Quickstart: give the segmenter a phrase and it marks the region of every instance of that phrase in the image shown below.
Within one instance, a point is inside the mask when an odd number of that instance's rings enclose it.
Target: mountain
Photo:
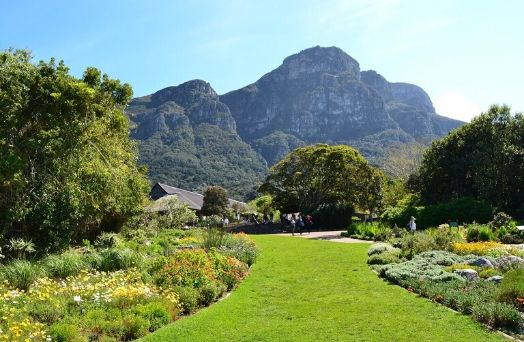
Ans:
[[[371,161],[378,164],[389,149],[414,140],[426,142],[445,135],[453,128],[460,126],[462,122],[436,114],[430,98],[422,88],[408,83],[391,83],[375,71],[361,71],[358,62],[339,48],[317,46],[287,57],[279,67],[268,73],[252,84],[219,96],[206,81],[196,80],[160,90],[151,95],[134,99],[126,111],[133,125],[133,137],[139,141],[140,161],[148,165],[150,178],[154,182],[158,181],[193,191],[202,191],[207,185],[216,184],[222,185],[239,198],[246,198],[265,175],[266,169],[296,147],[319,142],[332,143],[344,143],[355,147]]]
[[[133,125],[132,136],[139,141],[140,163],[147,165],[149,170],[149,177],[152,182],[160,182],[189,190],[203,192],[208,185],[224,185],[232,197],[242,199],[255,192],[255,187],[262,179],[267,169],[267,163],[247,144],[236,134],[236,123],[227,106],[219,100],[218,96],[209,84],[200,80],[193,80],[174,87],[165,88],[151,95],[133,99],[126,111]]]
[[[271,165],[275,161],[274,155],[282,156],[292,148],[286,148],[287,141],[291,140],[305,144],[320,142],[339,143],[347,143],[360,149],[367,157],[378,161],[389,146],[418,139],[428,141],[444,135],[452,128],[460,126],[462,122],[437,115],[429,97],[420,87],[406,83],[390,83],[375,71],[360,71],[359,63],[340,49],[335,47],[324,48],[317,46],[288,57],[283,62],[281,66],[265,75],[256,82],[245,87],[220,96],[220,100],[228,106],[237,124],[237,131],[242,138],[253,146]],[[279,143],[272,138],[275,132],[279,132]]]

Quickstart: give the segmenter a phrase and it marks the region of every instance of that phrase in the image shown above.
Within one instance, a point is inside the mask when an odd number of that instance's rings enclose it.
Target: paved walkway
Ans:
[[[342,237],[341,233],[347,230],[338,230],[336,231],[324,231],[307,233],[307,232],[300,235],[299,233],[295,233],[294,237],[299,237],[311,239],[324,240],[328,240],[333,242],[350,243],[374,243],[371,241]],[[279,233],[273,235],[284,236],[292,236],[292,233]]]

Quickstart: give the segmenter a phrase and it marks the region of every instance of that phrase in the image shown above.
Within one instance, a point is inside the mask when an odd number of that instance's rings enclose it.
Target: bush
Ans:
[[[346,204],[333,203],[329,204],[323,204],[319,206],[316,210],[311,213],[314,219],[314,226],[321,229],[326,228],[330,228],[330,229],[347,227],[351,220],[354,210],[353,206]]]
[[[428,229],[428,234],[433,238],[435,249],[441,250],[445,250],[450,251],[452,249],[454,242],[461,240],[460,232],[455,228],[451,228],[447,225],[441,225],[437,228],[432,228]]]
[[[406,281],[414,279],[436,281],[449,281],[453,280],[464,281],[461,277],[452,273],[447,272],[440,266],[448,266],[454,263],[458,263],[464,261],[464,259],[454,254],[440,251],[433,251],[419,254],[414,258],[412,260],[396,264],[389,264],[380,268],[380,276],[381,276],[396,284],[401,284]]]
[[[505,273],[504,277],[498,289],[497,294],[497,301],[518,306],[522,311],[524,308],[524,269],[514,269],[516,270],[511,270]]]
[[[258,255],[258,250],[254,242],[245,234],[239,233],[240,234],[228,235],[223,244],[219,249],[220,252],[225,255],[231,256],[244,263],[250,266],[255,262]]]
[[[58,342],[80,342],[86,340],[85,336],[82,335],[78,327],[72,324],[62,323],[58,323],[49,327],[48,333],[52,340]]]
[[[368,250],[368,256],[370,256],[376,254],[381,254],[381,253],[390,251],[394,250],[394,247],[391,245],[387,243],[380,242],[372,245]]]
[[[418,206],[418,199],[414,196],[409,196],[403,200],[395,207],[387,208],[381,216],[382,220],[392,225],[396,224],[401,227],[405,227],[411,216],[417,217],[417,229],[425,229],[431,227],[435,227],[447,222],[451,219],[460,219],[461,222],[474,222],[487,223],[492,216],[493,209],[491,205],[486,202],[476,200],[472,198],[462,198],[445,203],[437,204],[424,207]]]
[[[211,282],[206,284],[199,289],[199,296],[198,303],[203,306],[208,306],[217,299],[224,293],[226,289],[225,285],[215,282]]]
[[[225,231],[219,228],[212,228],[212,227],[205,229],[203,236],[203,240],[201,244],[201,247],[207,250],[209,250],[212,248],[220,248],[224,243],[227,237]]]
[[[120,336],[121,340],[125,341],[129,341],[137,339],[146,335],[149,331],[149,323],[148,319],[132,314],[125,314],[122,318],[122,332]]]
[[[104,249],[117,247],[121,242],[120,237],[117,233],[104,232],[96,239],[95,244],[96,247]]]
[[[24,260],[17,260],[7,265],[2,267],[0,271],[3,279],[7,280],[10,286],[17,288],[21,290],[27,291],[32,283],[41,275],[41,268],[37,265],[28,261]]]
[[[472,224],[467,227],[466,241],[471,242],[479,242],[492,241],[496,239],[495,235],[489,226],[476,224]]]
[[[90,265],[86,261],[82,255],[72,251],[57,255],[50,255],[43,260],[43,267],[46,273],[49,277],[64,278],[73,275],[77,274],[82,269],[90,268]]]
[[[182,250],[169,257],[167,262],[154,276],[157,283],[162,286],[190,286],[196,288],[198,288],[211,281],[216,279],[217,275],[214,266],[205,250]]]
[[[143,255],[130,249],[126,248],[122,249],[112,248],[110,249],[105,249],[99,252],[100,259],[95,261],[96,257],[95,255],[92,261],[98,263],[96,269],[100,271],[110,271],[123,270],[133,268],[139,268],[143,267],[144,259]]]
[[[392,230],[388,227],[383,224],[376,222],[371,223],[353,223],[349,226],[348,231],[348,236],[350,237],[367,240],[384,241],[392,236]]]
[[[489,325],[495,328],[505,328],[513,330],[517,330],[523,322],[523,319],[518,310],[514,306],[504,303],[497,303],[490,302],[486,303],[479,303],[472,308],[474,318],[481,322]]]
[[[198,306],[199,296],[198,290],[192,287],[186,286],[176,287],[175,291],[179,296],[180,303],[182,308],[182,312],[185,314],[189,314],[196,310]]]
[[[433,237],[425,232],[417,232],[414,234],[406,234],[401,238],[400,243],[402,251],[403,256],[409,259],[413,258],[417,254],[427,251],[438,249],[434,241]]]
[[[396,248],[393,248],[395,249],[385,251],[379,254],[374,254],[369,257],[367,263],[371,265],[382,265],[401,262],[400,261],[402,260],[400,256],[401,254],[401,250]]]
[[[171,321],[171,315],[169,309],[163,303],[159,302],[152,302],[147,304],[138,306],[133,310],[136,314],[143,318],[148,320],[149,324],[149,331],[152,332],[167,324]]]
[[[52,324],[58,321],[63,318],[66,313],[61,305],[50,305],[48,301],[34,300],[28,303],[27,307],[27,311],[30,316],[39,322],[48,324]]]

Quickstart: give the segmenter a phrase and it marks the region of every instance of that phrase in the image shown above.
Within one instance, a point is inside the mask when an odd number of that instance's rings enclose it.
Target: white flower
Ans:
[[[75,297],[73,298],[76,303],[77,301],[77,303],[82,301],[81,296],[79,295],[75,295],[77,296],[73,296]]]

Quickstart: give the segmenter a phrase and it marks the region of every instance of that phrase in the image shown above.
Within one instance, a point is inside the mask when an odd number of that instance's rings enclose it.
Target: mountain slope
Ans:
[[[462,122],[437,115],[430,98],[422,88],[408,83],[391,83],[375,71],[361,71],[358,62],[337,47],[314,47],[287,57],[281,65],[252,84],[220,96],[205,81],[195,80],[160,90],[153,94],[134,99],[126,111],[133,125],[133,137],[139,141],[140,161],[148,166],[150,179],[193,191],[201,191],[208,185],[224,185],[235,197],[246,199],[266,173],[268,165],[273,165],[289,152],[297,147],[314,143],[343,143],[357,148],[371,162],[378,164],[390,149],[415,140],[426,142],[445,135],[453,128],[460,126]]]
[[[134,124],[133,137],[139,141],[140,163],[148,165],[151,182],[159,181],[174,186],[189,190],[202,192],[209,185],[222,185],[229,190],[232,197],[241,199],[254,191],[254,187],[263,177],[267,168],[265,161],[246,144],[236,133],[236,124],[227,106],[219,101],[218,96],[208,83],[198,80],[193,80],[175,87],[165,88],[149,96],[134,99],[126,111]]]

